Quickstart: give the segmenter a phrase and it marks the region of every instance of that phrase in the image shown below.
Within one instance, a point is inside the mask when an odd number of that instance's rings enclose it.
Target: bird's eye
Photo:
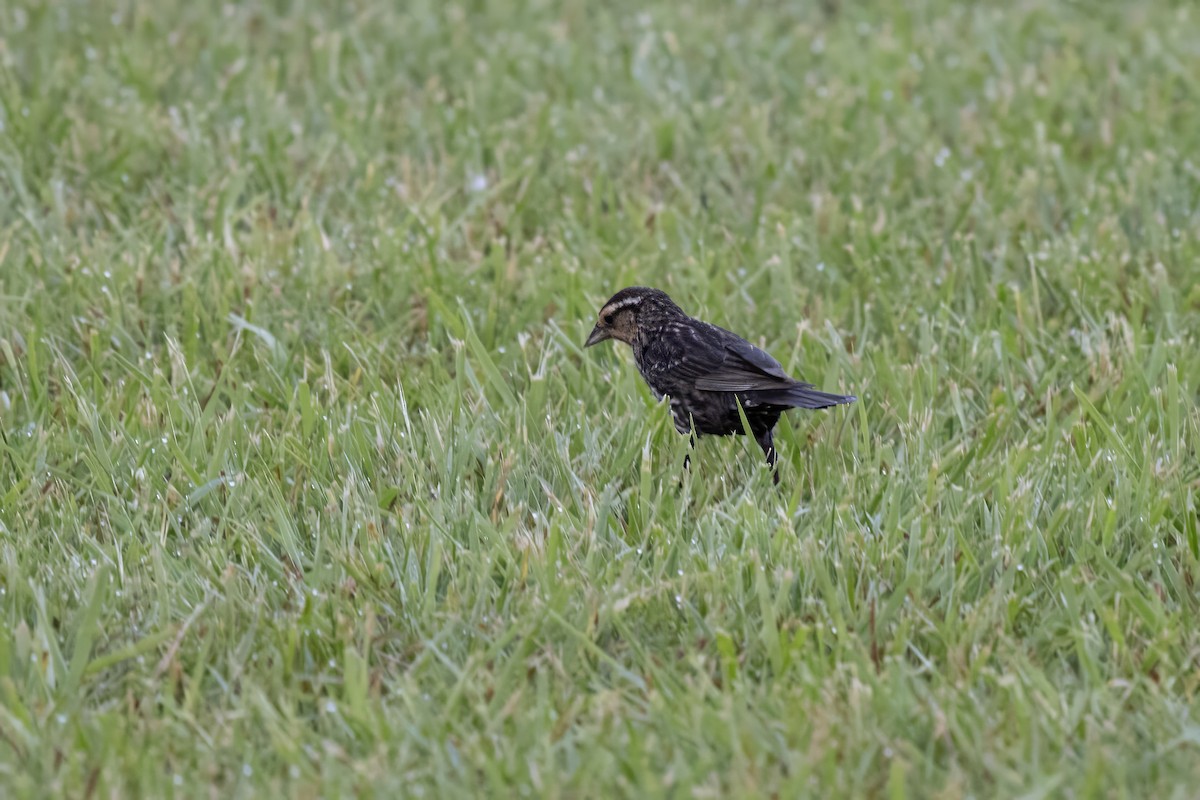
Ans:
[[[604,316],[604,323],[611,326],[614,322],[615,316],[616,315],[611,313]]]

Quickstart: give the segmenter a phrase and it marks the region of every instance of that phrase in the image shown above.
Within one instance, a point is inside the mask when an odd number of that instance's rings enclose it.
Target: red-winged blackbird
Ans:
[[[631,345],[638,369],[657,398],[669,397],[675,426],[680,433],[727,435],[745,433],[738,409],[739,402],[770,467],[774,470],[777,458],[773,442],[773,429],[782,413],[789,408],[819,409],[856,401],[856,397],[826,393],[788,376],[773,357],[730,331],[688,316],[663,291],[646,287],[628,287],[615,294],[600,310],[599,319],[585,343],[585,348],[611,338]],[[777,469],[773,480],[779,481]]]

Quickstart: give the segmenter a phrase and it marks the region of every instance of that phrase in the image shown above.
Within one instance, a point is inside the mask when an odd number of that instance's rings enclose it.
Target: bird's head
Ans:
[[[642,329],[652,329],[662,321],[683,315],[683,313],[665,292],[654,288],[633,286],[623,289],[610,298],[599,311],[599,318],[583,346],[588,347],[612,338],[632,345]]]

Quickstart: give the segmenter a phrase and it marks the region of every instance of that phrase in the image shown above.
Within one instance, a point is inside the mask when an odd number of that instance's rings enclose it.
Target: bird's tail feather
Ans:
[[[760,400],[769,404],[808,409],[820,409],[853,402],[858,399],[854,396],[848,396],[829,393],[818,390],[809,384],[800,384],[785,389],[766,391],[757,394]]]

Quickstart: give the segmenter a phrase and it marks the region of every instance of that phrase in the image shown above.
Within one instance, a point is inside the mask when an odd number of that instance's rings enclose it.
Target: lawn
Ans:
[[[1200,782],[1200,413],[1200,10],[1185,2],[715,2],[540,0],[208,4],[171,0],[8,0],[0,8],[0,788],[4,797],[339,797],[1193,797]],[[777,430],[782,484],[775,488],[752,439],[702,439],[685,475],[686,442],[637,375],[627,347],[580,347],[603,300],[630,283],[664,287],[687,311],[742,333],[821,389],[859,395],[854,406],[788,415]]]

